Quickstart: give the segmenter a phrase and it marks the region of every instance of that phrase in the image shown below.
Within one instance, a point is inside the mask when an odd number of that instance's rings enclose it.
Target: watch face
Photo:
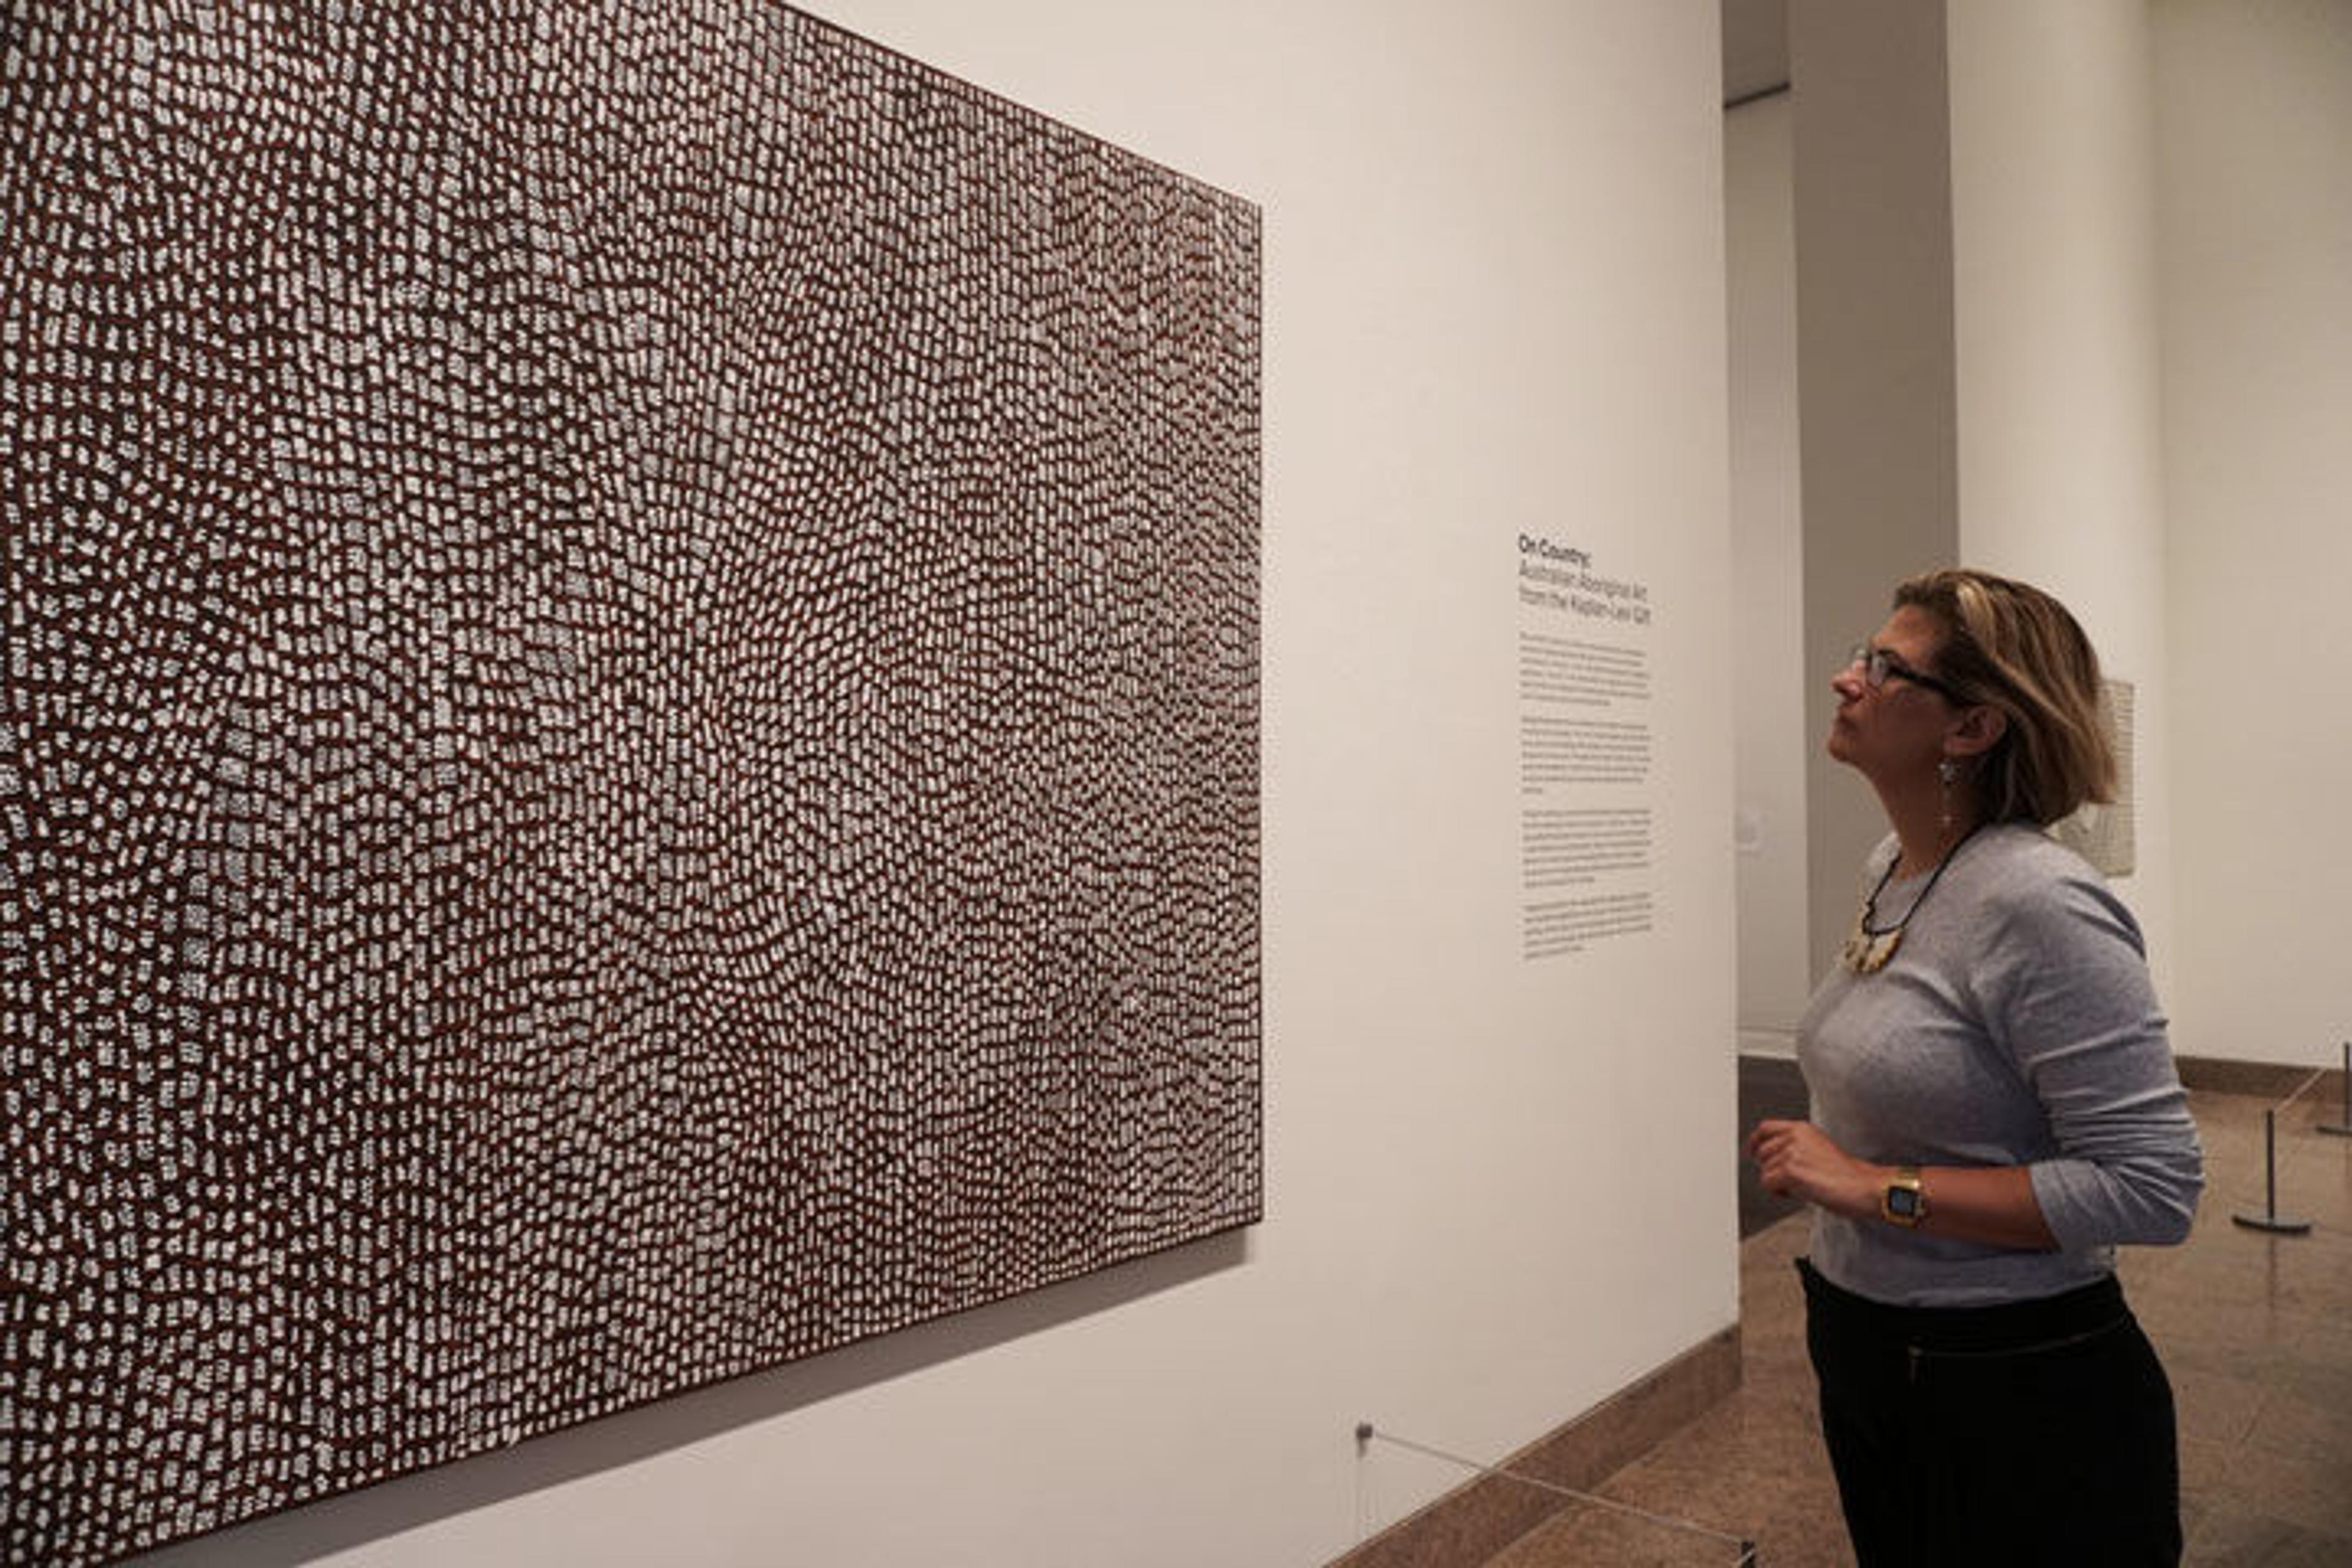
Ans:
[[[1885,1201],[1889,1212],[1899,1216],[1915,1218],[1921,1211],[1921,1200],[1918,1193],[1907,1187],[1895,1186],[1886,1190]]]

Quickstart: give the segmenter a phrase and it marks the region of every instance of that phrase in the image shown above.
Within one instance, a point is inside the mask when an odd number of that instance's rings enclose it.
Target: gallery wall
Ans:
[[[1832,962],[1853,920],[1860,863],[1886,830],[1868,784],[1821,749],[1838,703],[1829,679],[1853,646],[1881,625],[1895,582],[1956,555],[1958,518],[1946,31],[1941,4],[1885,5],[1874,0],[1793,0],[1789,9],[1799,440],[1804,520],[1802,689],[1808,737],[1806,902],[1811,977],[1817,978]]]
[[[1734,642],[1739,652],[1733,677],[1737,801],[1739,1050],[1746,1055],[1792,1056],[1793,1032],[1816,979],[1802,909],[1808,863],[1807,780],[1819,741],[1807,719],[1808,684],[1813,678],[1804,639],[1804,520],[1800,468],[1790,97],[1784,92],[1734,107],[1725,116],[1726,247],[1727,255]]]
[[[1720,119],[1713,0],[1633,5],[1087,5],[1072,0],[841,0],[824,17],[1255,203],[1265,210],[1263,811],[1266,1221],[1254,1229],[159,1552],[150,1563],[1318,1563],[1463,1479],[1444,1465],[1354,1442],[1359,1420],[1468,1454],[1499,1457],[1734,1323],[1732,834]],[[1573,809],[1643,818],[1632,866],[1600,874],[1642,910],[1613,926],[1540,927],[1528,887],[1538,721],[1525,658],[1545,626],[1640,667],[1639,695],[1621,699],[1641,777],[1565,786]],[[1540,558],[1607,584],[1554,607],[1523,596],[1524,565]]]
[[[2352,834],[2344,818],[2352,793],[2352,724],[2345,721],[2352,649],[2344,634],[2343,588],[2352,570],[2352,6],[2328,0],[2232,6],[2202,0],[2158,0],[2154,6],[2160,252],[2163,471],[2168,545],[2166,598],[2173,676],[2179,954],[2174,1008],[2181,1049],[2275,1063],[2335,1063],[2352,1029],[2352,1001],[2343,985],[2337,905],[2352,879]]]

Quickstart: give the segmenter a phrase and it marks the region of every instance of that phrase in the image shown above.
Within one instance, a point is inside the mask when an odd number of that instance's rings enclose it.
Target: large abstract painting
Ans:
[[[0,481],[5,701],[0,769],[0,1545],[8,1562],[91,1563],[887,1331],[1252,1222],[1261,1211],[1258,805],[1259,219],[1255,207],[767,0],[29,1],[0,21]]]

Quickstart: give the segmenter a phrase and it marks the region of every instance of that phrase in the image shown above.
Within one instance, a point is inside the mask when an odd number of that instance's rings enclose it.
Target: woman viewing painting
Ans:
[[[2072,614],[2037,588],[1980,572],[1945,569],[1900,584],[1887,619],[1832,680],[1840,701],[1826,748],[1874,786],[1890,831],[1863,866],[1853,931],[1800,1025],[1798,1050],[1811,1100],[1809,1121],[1764,1121],[1747,1142],[1766,1189],[1811,1205],[1810,1255],[1800,1261],[1824,1435],[1862,1568],[1966,1564],[2175,1564],[2181,1555],[2177,1449],[2171,1387],[2114,1273],[2118,1245],[2175,1245],[2187,1237],[2202,1184],[2202,1159],[2133,917],[2090,866],[2043,831],[2086,802],[2112,799],[2116,766],[2100,716],[2098,659]]]

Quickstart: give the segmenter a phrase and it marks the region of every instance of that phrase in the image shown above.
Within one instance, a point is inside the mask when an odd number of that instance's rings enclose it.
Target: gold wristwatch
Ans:
[[[1906,1228],[1917,1228],[1927,1218],[1929,1212],[1928,1202],[1919,1171],[1912,1167],[1902,1167],[1895,1170],[1882,1191],[1880,1207],[1882,1217],[1890,1223]]]

